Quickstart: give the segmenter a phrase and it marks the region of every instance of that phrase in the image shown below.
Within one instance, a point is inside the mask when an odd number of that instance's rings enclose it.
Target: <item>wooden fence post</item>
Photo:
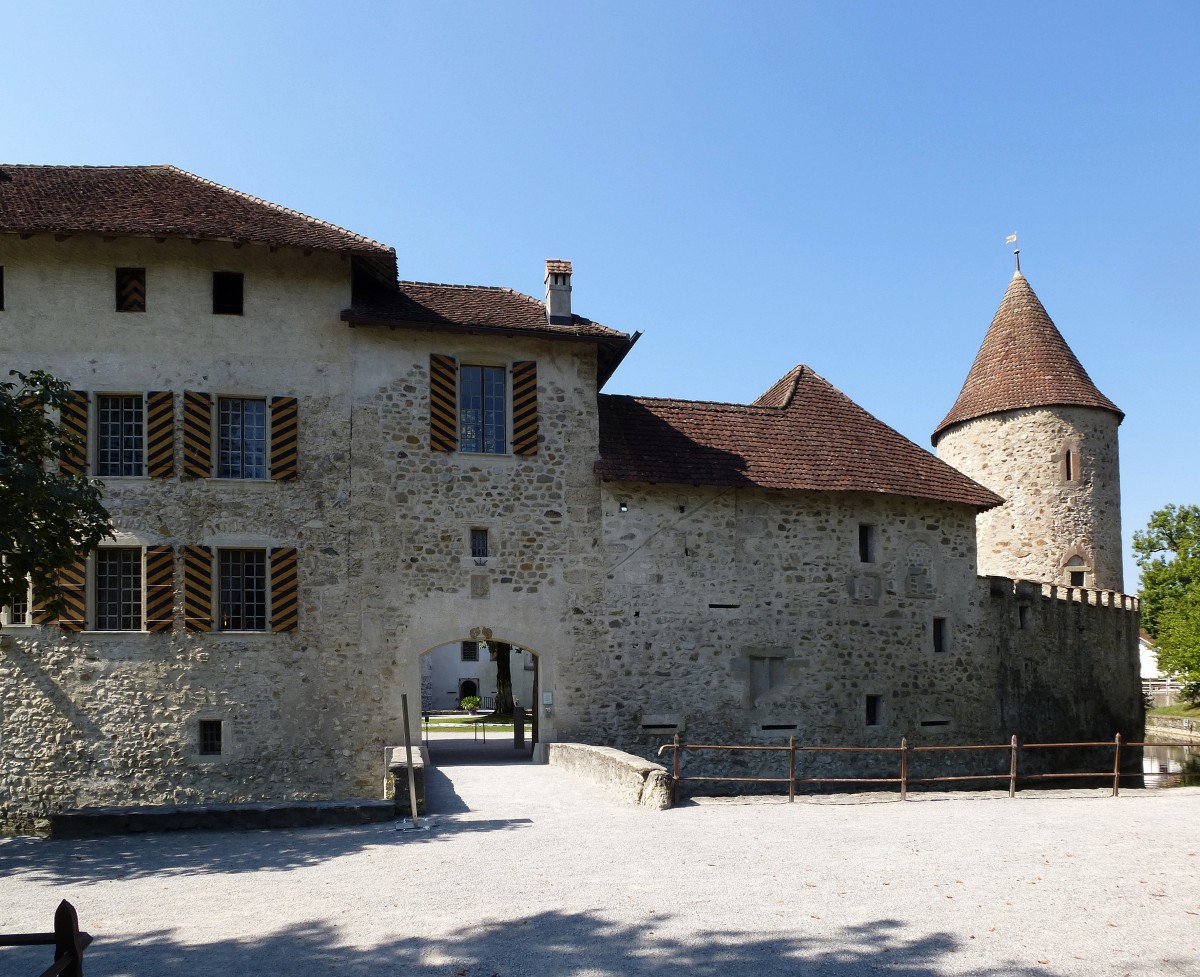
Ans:
[[[1009,795],[1010,799],[1015,797],[1017,781],[1018,747],[1018,738],[1016,734],[1012,734],[1010,743],[1011,747],[1010,763],[1009,786]]]
[[[680,792],[680,787],[681,765],[680,752],[681,746],[679,734],[675,733],[673,740],[674,747],[673,754],[673,791],[672,804],[674,805],[678,803]]]
[[[83,977],[82,962],[83,951],[86,944],[82,941],[79,931],[77,913],[73,906],[64,898],[56,909],[54,920],[55,948],[55,961],[66,957],[71,962],[60,972],[65,977]]]
[[[906,800],[907,790],[907,742],[906,737],[902,737],[900,749],[901,754],[900,785],[901,801]]]
[[[795,764],[796,760],[795,735],[789,737],[789,803],[794,803],[795,791]]]
[[[1115,736],[1114,766],[1113,773],[1113,785],[1112,796],[1115,797],[1119,796],[1120,782],[1120,763],[1122,738],[1119,732]]]

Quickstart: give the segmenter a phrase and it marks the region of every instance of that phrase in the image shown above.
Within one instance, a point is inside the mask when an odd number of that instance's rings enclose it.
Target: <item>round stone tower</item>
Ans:
[[[1058,331],[1018,266],[954,405],[932,435],[932,442],[940,458],[1007,500],[1004,505],[978,515],[977,526],[979,573],[1106,590],[1123,590],[1118,447],[1118,427],[1124,414],[1100,392]]]

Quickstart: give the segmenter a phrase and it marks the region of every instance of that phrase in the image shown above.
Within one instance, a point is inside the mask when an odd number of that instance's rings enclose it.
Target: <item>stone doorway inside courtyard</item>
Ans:
[[[421,655],[421,742],[433,766],[518,763],[529,763],[539,732],[539,656],[532,650],[488,637],[471,637],[430,648]]]

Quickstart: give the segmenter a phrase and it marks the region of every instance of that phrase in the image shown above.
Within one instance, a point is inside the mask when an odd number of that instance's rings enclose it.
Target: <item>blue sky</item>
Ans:
[[[607,387],[611,392],[745,402],[797,363],[804,362],[882,419],[922,446],[955,398],[1013,270],[1007,234],[1017,231],[1026,276],[1098,386],[1128,414],[1121,433],[1126,540],[1158,506],[1200,501],[1193,381],[1200,356],[1195,281],[1200,259],[1200,5],[1193,3],[827,3],[599,2],[206,2],[202,4],[55,2],[7,9],[0,58],[0,130],[6,162],[78,164],[169,163],[369,235],[397,247],[402,278],[506,286],[541,296],[544,258],[573,260],[575,311],[644,338]],[[1128,559],[1126,589],[1136,590],[1137,573]]]

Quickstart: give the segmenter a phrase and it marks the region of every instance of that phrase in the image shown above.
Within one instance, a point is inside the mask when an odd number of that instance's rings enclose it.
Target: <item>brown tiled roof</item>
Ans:
[[[596,472],[606,480],[795,490],[879,493],[959,503],[983,510],[1002,503],[1002,499],[916,445],[868,413],[803,364],[795,368],[752,405],[742,405],[601,395],[600,402],[600,459]]]
[[[480,327],[508,331],[537,332],[570,336],[623,339],[628,340],[630,336],[575,315],[569,325],[549,325],[544,303],[530,296],[507,288],[400,281],[395,292],[379,292],[342,313],[342,319],[357,324],[434,327],[447,326],[466,328]]]
[[[572,262],[564,259],[547,259],[545,264],[547,273],[555,273],[572,274]]]
[[[932,440],[935,445],[945,430],[954,424],[998,412],[1031,407],[1064,405],[1093,407],[1111,411],[1121,418],[1125,415],[1100,392],[1065,341],[1021,272],[1017,271],[1009,285],[954,405],[933,433]]]
[[[210,239],[359,254],[390,262],[394,280],[395,254],[392,248],[337,226],[207,180],[171,165],[102,167],[0,165],[0,233],[96,233],[108,235]]]

